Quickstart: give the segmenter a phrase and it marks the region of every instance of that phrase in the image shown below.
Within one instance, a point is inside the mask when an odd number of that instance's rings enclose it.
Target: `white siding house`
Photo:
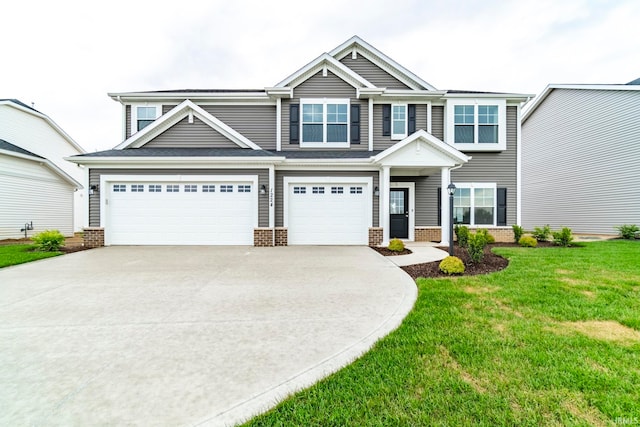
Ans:
[[[0,239],[25,237],[22,230],[26,223],[33,223],[34,228],[28,235],[47,229],[57,229],[67,236],[82,229],[85,221],[84,206],[84,196],[80,182],[84,179],[84,170],[62,158],[66,156],[84,153],[83,149],[74,141],[54,122],[47,116],[16,100],[0,100]]]
[[[522,115],[522,224],[526,230],[549,223],[552,228],[569,227],[576,233],[616,234],[615,226],[623,224],[640,224],[640,95],[640,85],[631,83],[624,85],[549,85],[534,103]]]

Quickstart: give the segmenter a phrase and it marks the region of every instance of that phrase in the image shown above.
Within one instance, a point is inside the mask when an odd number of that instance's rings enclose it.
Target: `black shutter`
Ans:
[[[350,130],[350,136],[352,144],[360,144],[360,128],[361,130],[360,121],[360,104],[351,104],[351,112],[350,123],[351,121]]]
[[[413,134],[416,130],[416,105],[414,104],[409,104],[408,107],[408,135],[409,135]]]
[[[442,225],[442,212],[441,187],[437,187],[437,225],[440,226]]]
[[[300,129],[299,122],[300,118],[299,109],[299,104],[290,104],[290,136],[289,140],[290,144],[299,144],[299,133]]]
[[[390,136],[391,134],[391,105],[389,104],[385,104],[381,107],[383,107],[382,128],[383,127],[382,135],[385,136]]]
[[[507,226],[507,188],[497,188],[497,226]]]

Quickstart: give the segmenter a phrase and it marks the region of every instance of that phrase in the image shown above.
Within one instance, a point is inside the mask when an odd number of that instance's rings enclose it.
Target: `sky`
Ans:
[[[16,98],[47,115],[88,152],[111,149],[122,140],[122,112],[120,104],[106,95],[111,92],[181,89],[261,89],[274,85],[315,58],[357,35],[438,89],[453,89],[538,94],[550,83],[626,83],[640,76],[640,1],[636,0],[342,0],[304,1],[254,0],[122,1],[35,0],[6,2],[2,7],[3,35],[1,43],[0,98]]]

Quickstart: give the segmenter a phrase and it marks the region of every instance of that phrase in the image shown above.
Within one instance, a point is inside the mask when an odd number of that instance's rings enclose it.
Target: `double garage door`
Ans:
[[[253,229],[258,226],[258,212],[257,177],[230,177],[224,180],[196,180],[185,176],[184,179],[145,176],[122,180],[113,179],[105,184],[109,191],[105,201],[106,221],[106,243],[116,245],[253,245]]]

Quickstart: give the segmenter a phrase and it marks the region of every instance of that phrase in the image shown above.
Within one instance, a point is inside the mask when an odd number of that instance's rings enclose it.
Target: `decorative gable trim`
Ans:
[[[451,161],[452,166],[463,164],[471,160],[471,158],[432,135],[425,131],[420,129],[403,140],[380,153],[373,158],[374,163],[384,165],[391,155],[409,149],[409,145],[415,145],[416,149],[420,149],[419,144],[421,142],[426,143],[427,149],[436,150],[442,154]]]
[[[317,58],[286,78],[274,86],[279,87],[296,87],[321,70],[324,76],[326,71],[330,71],[352,86],[357,89],[364,88],[375,88],[375,86],[361,76],[350,69],[330,55],[325,53]]]
[[[348,55],[357,56],[355,55],[360,54],[379,67],[411,88],[415,90],[437,90],[437,89],[387,56],[383,53],[357,36],[354,36],[329,52],[330,55],[339,61]]]
[[[140,148],[162,133],[178,123],[186,117],[192,118],[194,116],[242,148],[250,148],[254,150],[260,150],[261,148],[250,140],[209,113],[188,99],[187,99],[162,116],[154,122],[132,136],[114,149]]]

